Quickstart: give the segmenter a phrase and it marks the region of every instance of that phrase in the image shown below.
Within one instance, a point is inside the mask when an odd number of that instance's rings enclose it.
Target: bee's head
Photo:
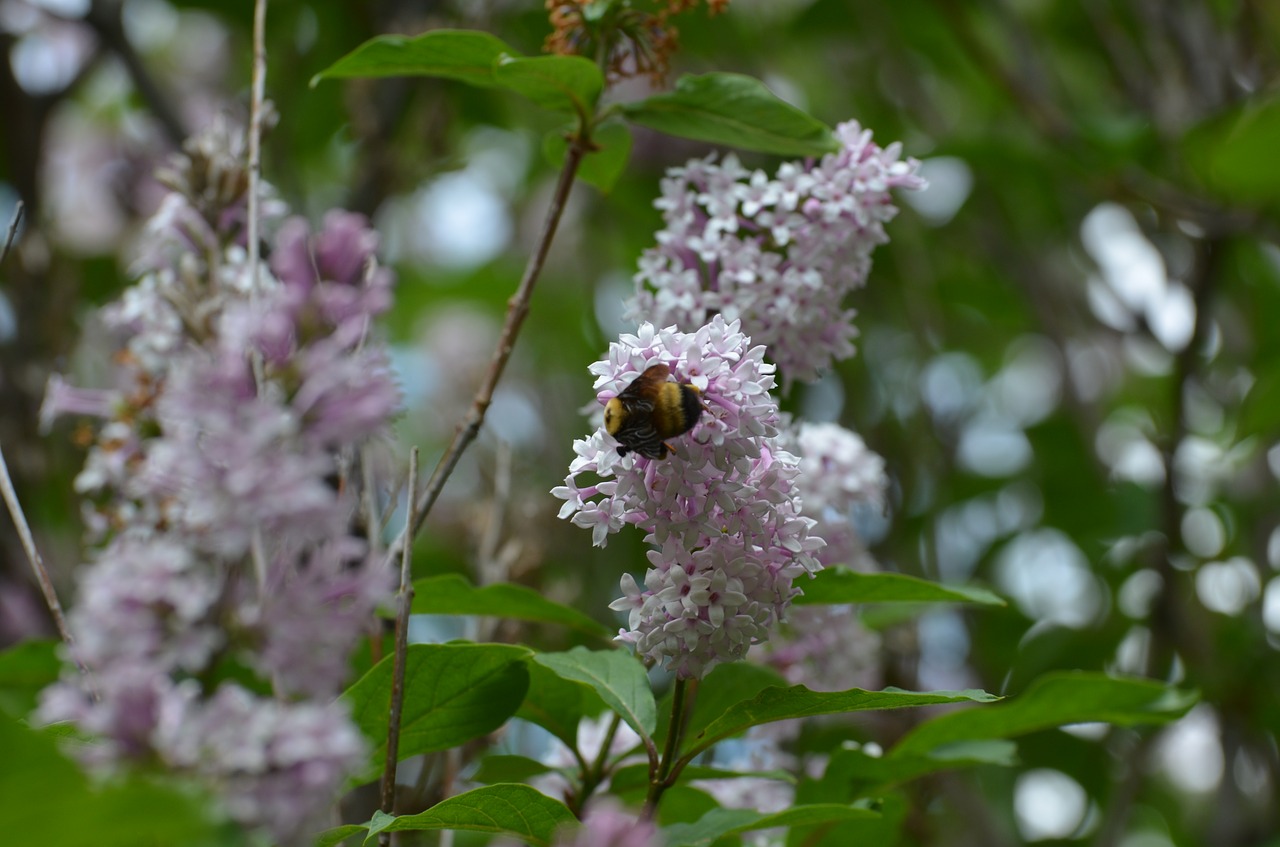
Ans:
[[[626,415],[625,409],[621,401],[617,398],[613,398],[606,403],[604,415],[604,423],[607,434],[615,435],[621,427]]]

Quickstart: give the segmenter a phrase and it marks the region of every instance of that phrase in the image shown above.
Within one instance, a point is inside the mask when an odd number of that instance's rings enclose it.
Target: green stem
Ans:
[[[672,765],[678,753],[680,740],[685,724],[686,697],[690,680],[678,677],[675,684],[670,721],[663,752],[656,768],[651,774],[649,789],[641,818],[645,820],[653,820],[660,797],[670,785],[669,779],[672,775]]]

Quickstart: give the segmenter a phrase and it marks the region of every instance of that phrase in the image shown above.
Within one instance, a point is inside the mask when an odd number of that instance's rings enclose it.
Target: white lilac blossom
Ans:
[[[559,516],[591,530],[597,547],[628,523],[638,527],[653,547],[642,586],[629,574],[622,579],[623,596],[610,607],[629,612],[628,627],[620,637],[634,643],[638,652],[687,678],[699,677],[716,664],[742,658],[752,644],[763,642],[799,590],[792,581],[820,567],[814,555],[823,542],[809,533],[814,521],[802,516],[796,486],[798,459],[778,444],[779,410],[770,392],[774,387],[774,367],[764,361],[764,350],[741,331],[740,324],[717,316],[693,333],[647,324],[611,345],[606,358],[590,366],[601,407],[652,364],[666,364],[677,379],[697,386],[707,409],[690,433],[672,440],[674,455],[658,462],[632,453],[619,457],[616,443],[603,429],[574,443],[575,456],[564,484],[552,493],[565,501]]]
[[[797,481],[803,504],[803,513],[818,522],[815,532],[828,543],[818,556],[824,565],[844,564],[863,571],[874,569],[874,562],[854,527],[854,511],[860,507],[883,510],[889,482],[883,459],[868,447],[858,434],[835,423],[806,423],[784,430],[786,445],[800,456],[800,474]]]
[[[330,211],[317,233],[302,219],[285,220],[267,245],[272,261],[253,270],[246,265],[243,165],[223,148],[226,138],[194,142],[167,180],[177,189],[150,230],[145,277],[103,312],[119,339],[114,388],[76,393],[57,378],[51,381],[46,417],[69,413],[106,417],[76,485],[90,497],[91,536],[102,543],[80,574],[79,601],[69,614],[78,660],[91,669],[93,692],[72,672],[43,693],[40,718],[73,721],[96,738],[85,759],[106,768],[132,760],[160,765],[202,781],[218,795],[229,817],[291,845],[325,822],[324,812],[346,780],[365,763],[364,741],[343,706],[333,700],[346,676],[349,653],[391,590],[391,573],[354,530],[355,484],[343,472],[358,447],[381,434],[400,401],[384,348],[369,336],[371,320],[390,305],[392,276],[372,262],[378,239],[360,215]],[[258,690],[218,678],[258,673]]]
[[[924,188],[916,159],[902,159],[899,142],[881,149],[855,120],[836,127],[841,149],[815,162],[783,164],[772,179],[762,170],[747,171],[731,153],[717,163],[714,154],[668,171],[655,206],[662,210],[665,226],[656,235],[657,245],[644,251],[635,279],[638,293],[628,303],[628,318],[693,330],[715,314],[742,322],[743,331],[767,348],[769,357],[779,366],[784,382],[812,380],[833,362],[854,354],[854,311],[843,304],[848,293],[866,283],[874,247],[888,240],[883,226],[897,214],[890,190]]]

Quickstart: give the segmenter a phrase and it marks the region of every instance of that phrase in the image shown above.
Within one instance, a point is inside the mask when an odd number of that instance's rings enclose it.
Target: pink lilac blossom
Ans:
[[[629,574],[622,577],[623,596],[610,606],[629,613],[628,627],[619,638],[634,643],[638,652],[687,678],[700,677],[718,663],[742,658],[752,644],[764,641],[799,589],[792,584],[797,577],[815,572],[819,566],[814,554],[824,543],[810,532],[814,522],[801,515],[796,483],[798,459],[778,444],[779,411],[770,391],[774,388],[773,366],[764,362],[764,350],[741,331],[740,324],[717,315],[694,333],[647,324],[611,345],[606,358],[590,366],[601,407],[652,364],[665,363],[678,380],[695,385],[707,409],[691,432],[670,442],[676,454],[659,462],[630,453],[619,457],[616,443],[602,428],[586,439],[576,440],[568,478],[552,494],[565,501],[559,516],[591,530],[597,547],[628,523],[639,527],[653,547],[642,586]]]
[[[665,226],[656,235],[657,244],[643,253],[635,279],[638,293],[628,303],[628,317],[689,330],[703,325],[714,314],[742,322],[743,331],[764,346],[783,374],[784,388],[793,380],[811,381],[836,360],[854,355],[854,310],[844,307],[846,294],[866,284],[874,248],[888,240],[883,226],[897,214],[890,190],[925,188],[916,159],[902,159],[899,142],[881,149],[857,121],[848,121],[835,129],[842,148],[816,162],[783,164],[772,179],[762,171],[747,171],[731,153],[717,163],[714,154],[668,171],[655,206],[662,210]]]
[[[661,847],[662,843],[655,825],[650,821],[640,819],[638,813],[626,809],[609,799],[605,799],[593,803],[588,807],[581,826],[571,833],[562,836],[555,843],[557,847]]]
[[[335,794],[365,760],[364,742],[335,696],[346,676],[349,652],[391,590],[391,575],[353,530],[355,483],[338,485],[342,468],[359,446],[381,435],[400,400],[383,347],[368,337],[372,319],[390,305],[392,276],[372,262],[378,239],[360,215],[331,212],[317,233],[302,219],[284,220],[271,247],[272,265],[251,271],[245,263],[243,164],[217,144],[195,141],[168,180],[184,196],[163,206],[146,275],[103,313],[120,346],[113,389],[79,394],[57,378],[51,381],[45,415],[84,414],[106,417],[75,486],[89,496],[90,528],[103,543],[80,574],[80,600],[69,615],[79,659],[92,669],[94,693],[71,671],[43,693],[40,718],[73,721],[97,738],[84,757],[103,768],[140,760],[195,777],[214,789],[231,818],[290,845],[305,840],[305,827],[320,828]],[[270,697],[227,682],[216,688],[202,681],[229,670],[258,674]]]

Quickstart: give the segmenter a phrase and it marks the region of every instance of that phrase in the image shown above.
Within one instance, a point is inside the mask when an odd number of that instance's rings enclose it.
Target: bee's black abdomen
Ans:
[[[691,385],[683,384],[680,387],[684,429],[681,432],[689,431],[698,421],[704,408],[698,390]]]

